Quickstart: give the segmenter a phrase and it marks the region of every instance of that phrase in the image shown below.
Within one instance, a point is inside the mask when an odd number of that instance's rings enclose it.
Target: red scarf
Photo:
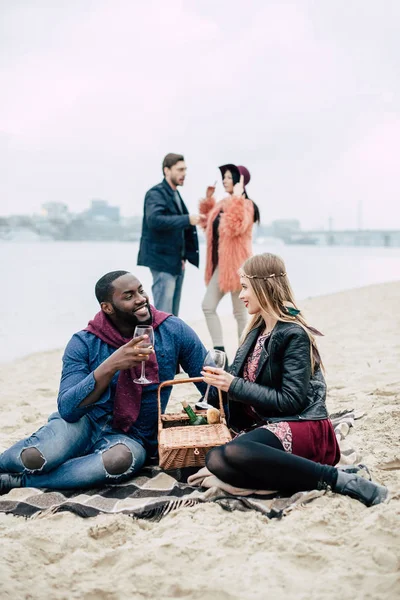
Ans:
[[[132,381],[141,375],[141,363],[137,366],[128,370],[121,370],[118,377],[114,401],[113,416],[113,427],[128,433],[131,426],[138,418],[140,411],[143,386]],[[107,317],[103,311],[99,311],[84,330],[91,333],[109,345],[115,348],[119,348],[129,342],[131,338],[124,338],[121,334]],[[146,376],[154,383],[159,383],[159,375],[156,354],[154,352],[146,362]],[[152,318],[152,326],[154,330],[165,320],[172,315],[159,311],[152,306],[150,307]]]

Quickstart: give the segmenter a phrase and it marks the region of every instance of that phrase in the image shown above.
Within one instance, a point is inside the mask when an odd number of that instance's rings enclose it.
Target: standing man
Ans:
[[[145,196],[141,238],[137,264],[149,267],[153,277],[152,289],[155,308],[178,316],[186,259],[198,268],[199,264],[199,252],[196,226],[200,221],[200,215],[190,215],[179,193],[177,187],[184,184],[187,169],[182,155],[170,153],[165,156],[162,166],[164,177],[163,181],[149,190]]]

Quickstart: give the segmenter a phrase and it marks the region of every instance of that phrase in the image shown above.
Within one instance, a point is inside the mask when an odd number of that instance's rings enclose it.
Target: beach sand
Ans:
[[[308,300],[302,305],[310,323],[325,333],[319,344],[327,372],[329,412],[351,408],[365,412],[347,438],[370,469],[374,478],[390,487],[390,503],[368,508],[351,498],[328,494],[278,520],[269,520],[254,512],[226,512],[216,505],[201,505],[171,513],[160,522],[135,521],[127,516],[101,516],[91,519],[82,519],[69,513],[60,513],[44,519],[30,520],[0,514],[0,599],[78,598],[86,600],[135,598],[142,599],[179,599],[246,600],[270,598],[303,600],[342,599],[393,599],[400,596],[399,571],[399,537],[400,487],[399,470],[385,470],[382,464],[399,457],[400,405],[400,282],[364,288]],[[0,367],[1,402],[0,451],[42,425],[49,414],[55,410],[62,351],[53,351],[30,356]],[[236,340],[236,329],[232,317],[223,318],[229,356],[233,358]],[[192,324],[209,347],[210,343],[204,322]],[[176,386],[175,396],[183,393],[180,386]]]

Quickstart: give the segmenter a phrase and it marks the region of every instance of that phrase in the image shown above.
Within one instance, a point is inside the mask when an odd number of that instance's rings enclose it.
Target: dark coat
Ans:
[[[259,415],[261,422],[311,420],[319,420],[328,418],[326,403],[326,382],[317,360],[314,375],[311,371],[310,339],[302,327],[296,323],[278,322],[271,335],[266,341],[259,360],[255,382],[243,380],[243,370],[247,357],[253,349],[262,329],[261,327],[252,330],[238,350],[233,363],[229,370],[235,377],[230,386],[228,394],[228,404],[229,424],[235,429],[242,429],[250,425],[244,405],[251,405]]]
[[[199,252],[196,226],[190,225],[188,210],[181,198],[183,213],[175,201],[174,192],[165,179],[151,189],[145,195],[141,238],[137,264],[148,267],[154,270],[166,272],[176,276],[182,273],[182,259],[186,259],[195,266],[199,267]]]

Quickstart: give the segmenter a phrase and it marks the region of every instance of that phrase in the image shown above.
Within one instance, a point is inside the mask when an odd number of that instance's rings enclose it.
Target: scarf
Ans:
[[[134,383],[133,380],[139,377],[141,373],[141,364],[128,370],[121,370],[119,373],[114,400],[113,417],[113,427],[121,430],[126,433],[137,419],[140,413],[143,385]],[[131,338],[124,338],[108,318],[103,311],[99,311],[84,330],[91,333],[109,345],[115,348],[119,348],[129,342]],[[146,376],[155,384],[159,384],[159,374],[156,353],[152,353],[146,363]],[[152,326],[154,330],[171,315],[165,312],[159,311],[150,305],[150,310],[152,317]]]

